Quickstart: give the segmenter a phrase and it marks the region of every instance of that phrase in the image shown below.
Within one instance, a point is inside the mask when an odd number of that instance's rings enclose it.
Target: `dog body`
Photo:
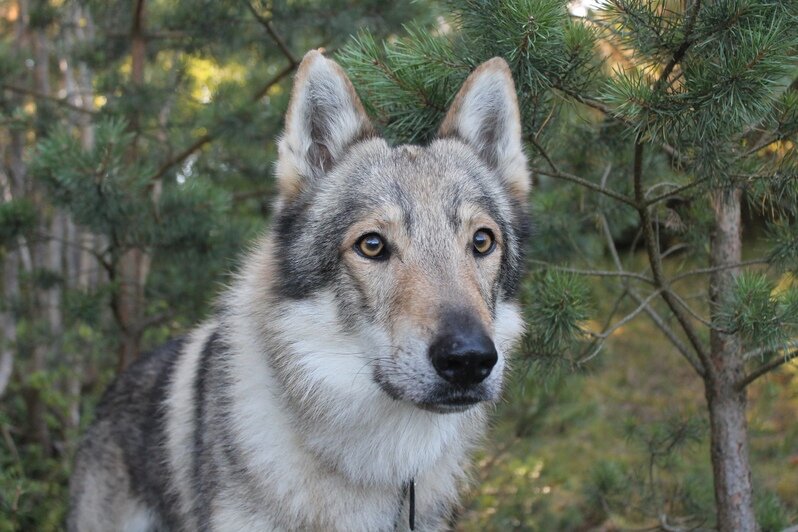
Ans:
[[[80,447],[71,483],[72,508],[67,527],[72,531],[141,530],[407,530],[410,523],[410,484],[415,481],[415,530],[444,529],[457,500],[469,454],[484,431],[487,407],[499,398],[507,354],[523,329],[514,297],[521,270],[528,179],[512,78],[504,60],[492,59],[473,72],[454,101],[436,139],[427,146],[392,146],[375,136],[349,80],[335,63],[310,51],[297,73],[277,168],[280,191],[272,229],[249,254],[213,318],[189,335],[139,359],[110,386]]]

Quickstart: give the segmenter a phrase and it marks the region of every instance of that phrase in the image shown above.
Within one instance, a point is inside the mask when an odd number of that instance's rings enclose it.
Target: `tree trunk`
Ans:
[[[747,436],[746,403],[745,391],[737,392],[733,387],[722,384],[714,386],[708,382],[706,392],[710,415],[711,445],[711,452],[717,509],[717,527],[720,532],[745,532],[757,530],[754,511],[753,494]]]
[[[143,319],[143,286],[140,282],[143,250],[135,248],[126,251],[120,258],[117,266],[118,276],[116,303],[117,310],[116,315],[120,328],[121,336],[118,355],[118,370],[121,371],[137,358],[140,350],[140,340],[141,336],[140,325]]]
[[[753,493],[747,436],[746,406],[747,402],[746,391],[736,389],[735,384],[743,377],[744,369],[740,340],[737,334],[728,334],[713,328],[711,332],[711,363],[705,382],[705,391],[709,408],[710,420],[711,458],[713,467],[717,513],[717,527],[720,532],[747,532],[757,530],[753,500]],[[740,200],[740,190],[717,190],[712,197],[715,222],[710,242],[711,266],[716,267],[740,263],[742,246]],[[721,305],[727,300],[733,289],[739,271],[736,267],[715,271],[710,277],[710,299],[714,323]]]
[[[118,358],[118,369],[122,370],[139,355],[144,315],[144,287],[149,271],[149,259],[145,250],[138,248],[133,248],[124,251],[118,262],[118,281],[116,301],[116,316],[120,326],[121,336]],[[145,0],[132,0],[133,8],[133,24],[131,30],[131,83],[135,89],[140,89],[144,84],[144,69],[146,60],[145,11]],[[130,160],[138,159],[138,139],[136,139],[130,153]],[[131,128],[137,135],[139,126],[138,118],[134,114],[131,118]]]
[[[31,319],[43,325],[45,330],[36,340],[22,374],[28,376],[47,372],[48,360],[60,358],[60,345],[63,329],[63,320],[61,304],[61,288],[58,283],[41,286],[34,279],[30,297]],[[15,51],[28,54],[33,57],[32,79],[25,74],[21,81],[23,85],[31,83],[36,93],[51,95],[50,72],[51,46],[45,29],[30,27],[29,1],[18,0],[19,13],[16,25]],[[48,212],[43,193],[28,173],[24,156],[28,132],[11,132],[10,152],[12,177],[16,190],[14,195],[30,199],[42,215]],[[63,276],[63,242],[56,239],[26,242],[24,238],[20,238],[19,255],[26,272],[48,271],[58,276]],[[53,447],[47,420],[47,406],[44,401],[44,394],[39,385],[31,386],[29,380],[23,387],[22,394],[26,404],[28,428],[26,436],[40,445],[45,455],[49,455]],[[65,214],[56,209],[50,218],[45,215],[40,217],[36,228],[38,234],[62,236]]]
[[[2,272],[3,276],[2,297],[2,303],[0,303],[0,358],[0,398],[1,400],[10,381],[13,372],[16,347],[17,325],[15,316],[11,307],[18,299],[19,283],[18,259],[15,251],[7,250],[3,257]],[[12,200],[10,179],[0,175],[3,201],[8,201]]]
[[[93,39],[93,23],[88,7],[79,2],[70,4],[68,16],[72,27],[62,29],[64,46],[60,62],[67,97],[74,106],[90,111],[94,111],[92,72],[86,63],[75,61],[75,49],[84,46]],[[95,247],[96,237],[89,230],[78,226],[69,218],[66,229],[67,239],[71,246],[66,251],[65,267],[70,286],[86,294],[98,285],[93,281],[93,271],[100,267],[91,251]],[[87,364],[82,355],[88,347],[78,344],[76,338],[69,352],[65,353],[66,371],[64,391],[68,401],[66,409],[66,429],[68,435],[74,433],[79,429],[81,392]],[[81,145],[85,151],[93,150],[95,133],[91,115],[87,113],[74,113],[70,120],[80,133]],[[69,451],[76,441],[72,438],[68,440]],[[71,460],[72,451],[64,454]]]

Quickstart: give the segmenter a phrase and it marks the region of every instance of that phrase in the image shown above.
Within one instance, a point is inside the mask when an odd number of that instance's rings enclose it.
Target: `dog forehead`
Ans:
[[[473,152],[461,143],[449,141],[435,141],[430,146],[402,145],[391,147],[381,140],[372,140],[355,145],[333,173],[334,177],[325,187],[339,195],[344,189],[347,194],[360,194],[367,203],[370,198],[380,203],[391,201],[402,205],[422,203],[427,209],[471,200],[475,201],[489,194],[495,195],[501,191],[491,186],[491,172]]]

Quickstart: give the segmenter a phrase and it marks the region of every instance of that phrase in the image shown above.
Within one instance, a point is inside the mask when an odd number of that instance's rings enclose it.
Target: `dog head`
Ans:
[[[341,333],[357,340],[363,364],[380,390],[395,399],[438,412],[462,411],[477,403],[498,399],[507,352],[523,328],[514,300],[521,271],[526,199],[530,186],[522,144],[520,118],[512,76],[505,61],[496,57],[478,67],[463,84],[433,141],[428,146],[390,146],[375,133],[353,87],[341,67],[314,50],[306,55],[297,73],[277,165],[279,190],[272,243],[277,272],[272,290],[281,300],[292,301],[307,309],[326,305]],[[330,333],[319,317],[318,334]],[[313,320],[313,310],[304,318]]]

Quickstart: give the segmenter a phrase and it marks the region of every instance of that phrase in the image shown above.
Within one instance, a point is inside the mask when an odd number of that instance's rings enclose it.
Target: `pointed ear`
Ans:
[[[471,73],[456,96],[438,132],[439,137],[456,137],[472,147],[479,156],[490,166],[495,169],[507,188],[520,201],[525,202],[530,186],[526,157],[523,150],[520,115],[512,74],[504,58],[495,57],[482,64]]]
[[[309,182],[324,175],[342,155],[349,145],[371,135],[373,131],[362,105],[349,79],[338,64],[324,57],[320,52],[313,50],[305,55],[296,73],[285,124],[285,129],[278,146],[279,155],[276,172],[281,196],[285,199],[293,197],[307,186]]]

